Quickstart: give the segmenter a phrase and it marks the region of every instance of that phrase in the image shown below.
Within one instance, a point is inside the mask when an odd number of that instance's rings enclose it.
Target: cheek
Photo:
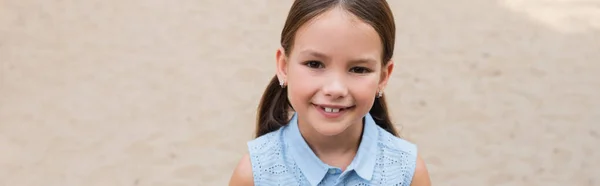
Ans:
[[[356,79],[351,83],[353,91],[354,96],[361,97],[361,98],[375,96],[377,91],[378,86],[378,82],[376,76],[371,76],[373,77],[361,77]]]
[[[303,100],[309,99],[315,91],[318,85],[314,83],[314,81],[311,77],[311,75],[301,69],[296,69],[300,67],[292,67],[288,73],[287,79],[289,84],[288,89],[288,97],[291,102],[302,104]]]
[[[361,87],[362,88],[358,88],[352,95],[353,98],[358,102],[369,102],[373,101],[374,98],[375,100],[376,95],[376,91],[371,90],[371,88]]]

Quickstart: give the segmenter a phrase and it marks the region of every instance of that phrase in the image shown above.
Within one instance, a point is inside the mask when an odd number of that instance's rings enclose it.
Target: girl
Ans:
[[[393,15],[385,0],[295,0],[290,11],[281,35],[281,48],[276,51],[276,62],[277,72],[264,93],[258,109],[256,138],[248,143],[249,152],[241,159],[230,180],[230,185],[282,185],[287,186],[348,185],[423,186],[430,185],[429,176],[424,162],[417,154],[416,145],[399,138],[389,117],[383,92],[394,66],[391,59],[394,51],[395,27]]]

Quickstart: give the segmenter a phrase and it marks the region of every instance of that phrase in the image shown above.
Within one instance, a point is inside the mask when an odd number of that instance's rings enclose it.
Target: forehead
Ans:
[[[383,48],[378,34],[372,26],[364,22],[354,15],[340,8],[333,8],[312,19],[299,28],[294,39],[294,45],[292,53],[297,53],[301,51],[309,50],[316,51],[335,58],[343,58],[370,57],[378,60],[383,52]]]

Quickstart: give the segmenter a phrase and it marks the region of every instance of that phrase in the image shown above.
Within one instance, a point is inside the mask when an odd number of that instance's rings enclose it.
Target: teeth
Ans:
[[[340,111],[340,109],[338,108],[326,108],[325,106],[324,110],[325,108],[325,112],[332,112],[336,113]]]

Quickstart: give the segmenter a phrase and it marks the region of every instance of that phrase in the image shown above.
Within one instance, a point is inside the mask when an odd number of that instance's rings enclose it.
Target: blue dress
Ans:
[[[353,186],[379,185],[386,186],[410,186],[416,166],[417,150],[415,145],[393,135],[377,125],[370,114],[365,115],[364,129],[362,139],[355,157],[343,173],[340,168],[328,165],[321,161],[309,147],[301,135],[298,127],[297,116],[295,113],[289,123],[277,130],[259,137],[248,142],[249,154],[251,161],[255,186],[269,186],[273,185],[290,186],[332,186],[336,185]]]

